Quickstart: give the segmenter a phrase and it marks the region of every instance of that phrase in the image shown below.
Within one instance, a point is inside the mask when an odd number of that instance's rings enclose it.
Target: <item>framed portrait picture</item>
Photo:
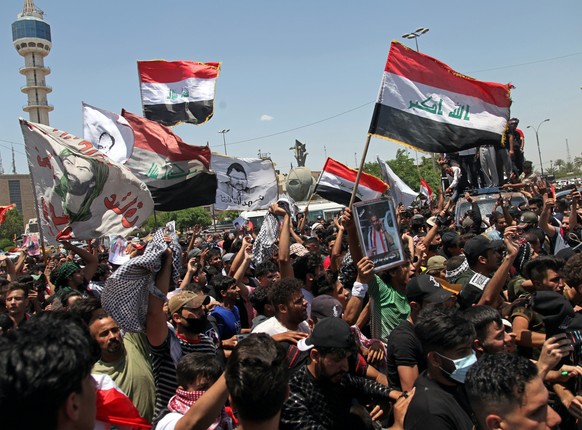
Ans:
[[[352,208],[359,238],[363,253],[372,260],[375,266],[375,271],[379,272],[398,265],[404,262],[405,258],[403,247],[398,229],[394,203],[392,199],[388,198],[383,198],[375,200],[354,203]]]

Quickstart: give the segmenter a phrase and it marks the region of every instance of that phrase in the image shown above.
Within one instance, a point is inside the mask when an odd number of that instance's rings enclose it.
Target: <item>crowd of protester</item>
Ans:
[[[404,262],[379,273],[361,248],[351,210],[346,207],[338,216],[309,223],[307,213],[296,216],[285,201],[271,206],[260,230],[248,224],[224,233],[202,233],[197,225],[184,235],[161,227],[141,241],[128,242],[129,261],[118,267],[110,262],[107,249],[92,240],[85,249],[66,242],[39,257],[28,256],[23,248],[16,260],[0,255],[0,420],[2,428],[90,429],[95,428],[218,429],[377,429],[484,429],[577,428],[582,416],[582,366],[582,276],[580,192],[574,190],[557,202],[546,181],[530,177],[532,172],[513,177],[504,188],[524,191],[529,203],[514,207],[509,199],[500,198],[492,213],[482,213],[470,193],[464,194],[472,209],[455,220],[453,189],[445,186],[431,206],[397,209],[397,220],[405,255]],[[122,407],[111,407],[105,389],[94,390],[99,375],[109,377],[126,397]],[[454,177],[460,168],[453,160],[442,165]],[[524,172],[532,166],[525,161]]]

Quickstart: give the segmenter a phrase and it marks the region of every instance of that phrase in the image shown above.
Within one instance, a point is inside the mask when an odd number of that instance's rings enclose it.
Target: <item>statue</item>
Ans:
[[[295,168],[292,168],[289,172],[286,179],[286,188],[287,194],[297,202],[307,200],[313,191],[315,184],[315,182],[311,175],[311,169],[304,167],[299,167]]]
[[[306,156],[309,154],[306,151],[306,145],[296,140],[295,142],[295,146],[288,149],[295,151],[294,152],[294,157],[296,158],[298,165],[298,167],[305,167]]]

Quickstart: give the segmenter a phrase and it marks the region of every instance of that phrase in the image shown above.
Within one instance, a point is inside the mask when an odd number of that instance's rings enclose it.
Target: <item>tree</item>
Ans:
[[[428,182],[432,189],[436,191],[440,186],[440,168],[437,166],[433,166],[433,161],[431,157],[422,156],[417,168],[415,160],[410,154],[409,151],[403,148],[399,148],[394,159],[386,161],[388,164],[397,176],[398,176],[409,186],[414,190],[418,190],[420,186],[420,176]],[[382,179],[381,175],[380,168],[377,162],[369,162],[364,164],[364,171]]]
[[[197,224],[203,227],[208,226],[212,224],[212,219],[208,210],[202,207],[198,207],[194,208],[189,208],[177,211],[167,212],[156,211],[155,216],[151,215],[142,227],[140,235],[156,230],[156,219],[157,221],[157,227],[164,226],[167,222],[174,221],[176,222],[176,229],[182,231]]]
[[[13,242],[15,236],[18,237],[22,235],[24,231],[23,224],[23,220],[21,215],[18,210],[15,208],[8,211],[6,217],[5,221],[0,226],[0,239],[7,239]]]

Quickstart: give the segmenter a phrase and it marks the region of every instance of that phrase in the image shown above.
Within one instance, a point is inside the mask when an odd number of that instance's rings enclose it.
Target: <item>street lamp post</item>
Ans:
[[[415,41],[416,47],[416,51],[419,52],[419,48],[417,38],[429,31],[429,28],[421,27],[420,27],[413,32],[402,35],[403,38],[410,39],[414,39]]]
[[[217,133],[221,133],[223,138],[224,150],[225,155],[227,155],[227,149],[225,137],[226,136],[224,135],[230,131],[230,129],[224,129],[220,131]]]
[[[531,128],[535,132],[539,157],[541,173],[542,177],[544,174],[543,165],[540,147],[539,138],[539,129],[543,123],[550,121],[550,119],[545,119],[535,128],[531,126],[527,126],[526,128]]]

